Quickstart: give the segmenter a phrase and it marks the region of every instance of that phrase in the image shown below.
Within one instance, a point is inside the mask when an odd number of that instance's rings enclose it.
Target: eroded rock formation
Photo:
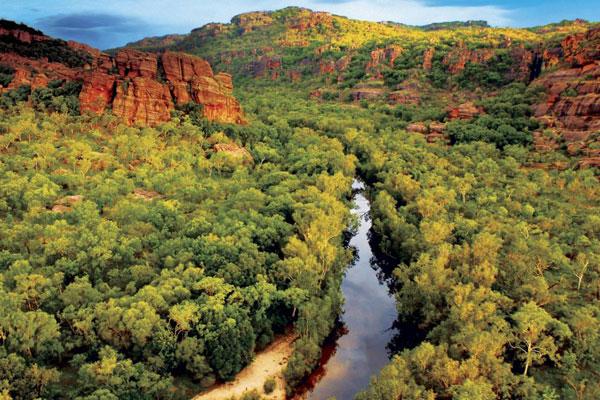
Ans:
[[[547,130],[557,132],[567,144],[567,150],[572,154],[583,155],[582,165],[593,165],[598,156],[593,150],[597,145],[600,139],[595,134],[600,132],[600,27],[583,33],[570,36],[561,41],[561,51],[563,55],[563,63],[561,67],[552,72],[546,73],[532,83],[544,86],[547,94],[544,100],[534,107],[535,115]],[[536,145],[543,146],[541,139],[536,141]]]
[[[206,118],[225,123],[244,123],[241,107],[232,94],[233,88],[231,76],[224,73],[214,74],[210,64],[201,58],[181,53],[169,52],[160,55],[130,49],[119,51],[115,56],[111,56],[89,46],[71,41],[61,43],[64,47],[85,55],[86,63],[79,67],[74,67],[58,62],[51,62],[43,58],[35,59],[12,53],[0,53],[0,63],[14,68],[13,79],[5,90],[15,89],[22,85],[28,85],[33,89],[46,86],[52,80],[79,80],[83,82],[82,89],[79,96],[81,111],[97,114],[110,110],[129,124],[155,125],[169,120],[176,105],[194,102],[201,104]],[[34,41],[53,40],[34,30],[14,29],[8,31],[2,27],[0,35],[9,35],[25,44]]]

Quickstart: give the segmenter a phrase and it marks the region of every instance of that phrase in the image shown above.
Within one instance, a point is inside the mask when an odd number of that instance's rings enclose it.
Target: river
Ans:
[[[377,374],[389,360],[386,346],[396,332],[392,328],[397,315],[394,298],[389,292],[387,285],[378,279],[376,265],[371,265],[373,254],[368,238],[371,222],[369,218],[370,205],[363,193],[364,185],[356,180],[353,185],[355,209],[352,211],[360,216],[360,224],[357,232],[350,242],[350,246],[356,248],[357,254],[355,262],[347,271],[342,284],[342,289],[345,299],[345,304],[338,333],[325,344],[321,364],[309,378],[304,393],[308,400],[326,400],[334,396],[337,400],[350,400],[361,390],[366,388],[372,375]]]

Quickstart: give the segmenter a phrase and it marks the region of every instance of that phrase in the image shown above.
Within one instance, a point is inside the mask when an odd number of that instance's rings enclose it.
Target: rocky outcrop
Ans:
[[[249,164],[253,162],[253,158],[251,154],[245,147],[241,147],[234,143],[218,143],[213,146],[214,153],[223,153],[240,160],[244,163]]]
[[[321,26],[324,27],[333,27],[333,18],[331,14],[326,12],[313,12],[309,10],[302,10],[297,16],[293,18],[290,22],[290,26],[292,29],[296,29],[300,31],[304,31]]]
[[[336,65],[335,61],[331,60],[321,60],[319,63],[319,74],[322,75],[332,74],[337,71],[336,70]]]
[[[36,41],[44,41],[50,39],[41,32],[28,28],[24,26],[18,26],[16,23],[15,26],[8,26],[11,24],[7,24],[7,26],[0,25],[0,36],[10,36],[20,42],[24,43],[29,44]]]
[[[155,54],[134,50],[125,50],[117,53],[115,60],[119,75],[125,77],[133,78],[137,77],[156,78],[157,74],[157,57]]]
[[[473,102],[467,102],[462,104],[457,107],[451,108],[448,111],[448,119],[451,120],[461,119],[464,120],[468,120],[472,119],[483,112],[481,108],[476,106]]]
[[[108,74],[97,71],[90,71],[84,75],[84,83],[79,97],[80,99],[80,110],[83,112],[90,112],[96,114],[100,114],[105,111],[114,98],[116,77]]]
[[[365,72],[370,75],[376,79],[381,79],[383,75],[382,74],[382,67],[393,67],[395,60],[403,53],[403,48],[397,45],[391,45],[384,48],[378,48],[370,52],[370,59],[366,66]]]
[[[274,21],[269,12],[252,12],[250,13],[241,14],[232,18],[231,22],[236,25],[242,34],[248,33],[265,26],[270,26]]]
[[[169,120],[175,104],[185,104],[191,102],[202,104],[204,116],[209,119],[229,123],[242,123],[243,119],[240,105],[232,95],[233,85],[230,75],[223,73],[214,75],[211,66],[203,59],[182,53],[166,52],[160,56],[133,50],[123,50],[114,57],[114,65],[118,71],[118,75],[112,75],[110,70],[100,69],[93,71],[86,76],[80,98],[82,110],[101,114],[110,104],[114,114],[120,116],[127,124],[136,124],[155,125]]]
[[[275,58],[265,55],[256,61],[252,63],[250,67],[252,71],[255,78],[261,78],[268,77],[272,80],[276,80],[280,76],[282,68],[282,62],[280,58]]]
[[[544,101],[534,106],[534,113],[544,128],[558,132],[566,143],[568,152],[574,155],[583,154],[589,149],[599,146],[599,140],[594,134],[600,132],[600,27],[586,32],[567,37],[561,43],[562,52],[564,56],[561,67],[538,78],[533,84],[544,86],[547,95]]]
[[[351,96],[354,101],[367,100],[383,98],[386,93],[385,89],[378,87],[372,87],[368,85],[357,85],[351,92]]]
[[[444,143],[449,141],[445,134],[445,129],[446,125],[443,123],[434,121],[427,124],[424,122],[418,122],[409,124],[406,129],[410,133],[415,133],[420,134],[424,136],[428,143],[433,143],[440,142]]]
[[[141,188],[137,188],[133,190],[133,196],[134,198],[149,202],[155,199],[159,199],[164,197],[159,193],[155,191],[143,189]]]
[[[63,64],[54,62],[49,62],[44,59],[31,59],[12,53],[0,53],[0,64],[11,66],[15,71],[14,75],[12,80],[6,89],[11,90],[23,85],[27,85],[34,89],[46,86],[50,81],[57,80],[74,80],[79,78],[82,72],[81,70],[71,68]]]
[[[120,117],[128,124],[139,124],[152,126],[170,120],[170,113],[174,108],[173,101],[168,86],[148,77],[140,76],[136,76],[130,80],[126,79],[118,82],[116,85],[116,93],[112,105],[112,110],[114,114]]]
[[[129,124],[155,125],[169,120],[175,105],[195,102],[203,105],[204,116],[209,119],[229,123],[243,123],[241,107],[232,94],[233,87],[231,76],[223,73],[214,75],[211,66],[203,59],[182,53],[166,52],[160,56],[135,50],[122,50],[109,62],[105,62],[97,68],[83,74],[83,86],[80,96],[80,107],[83,112],[101,113],[111,107],[114,114],[120,117]]]
[[[72,196],[67,196],[60,199],[55,202],[51,209],[52,212],[57,213],[63,213],[72,211],[74,206],[82,201],[85,198],[81,195],[70,195]]]
[[[223,73],[215,75],[209,63],[201,58],[181,53],[167,52],[161,55],[130,49],[119,51],[114,57],[86,45],[71,41],[65,42],[52,39],[39,32],[21,25],[8,22],[0,25],[0,36],[7,35],[22,42],[22,46],[37,40],[52,40],[72,54],[85,54],[85,63],[77,67],[69,66],[60,62],[48,62],[47,58],[30,58],[14,53],[0,53],[0,63],[14,68],[13,78],[7,88],[0,88],[0,92],[13,89],[26,84],[33,89],[46,86],[52,80],[82,80],[82,88],[79,94],[81,112],[97,114],[110,110],[129,124],[155,125],[169,120],[176,104],[195,102],[201,104],[206,118],[227,123],[244,123],[241,107],[232,94],[233,86],[231,75]]]
[[[423,62],[422,66],[423,70],[428,71],[432,69],[433,58],[435,54],[435,49],[433,48],[429,48],[424,52],[423,57]]]
[[[173,82],[177,81],[190,82],[195,76],[213,76],[213,70],[208,62],[200,58],[181,53],[166,52],[161,56],[162,66],[167,80]]]
[[[214,75],[210,64],[201,58],[182,53],[166,52],[160,56],[135,50],[124,50],[117,53],[112,62],[106,62],[86,75],[80,96],[81,110],[99,114],[112,105],[113,114],[120,116],[127,124],[155,125],[169,120],[175,104],[184,104],[192,101],[203,105],[204,117],[221,122],[238,123],[243,122],[241,107],[232,94],[233,86],[230,75],[224,74]],[[115,68],[118,73],[113,75]]]
[[[567,37],[561,42],[561,46],[565,61],[574,67],[582,67],[600,59],[600,28],[589,29],[587,32],[572,35]]]
[[[495,56],[495,49],[484,49],[470,50],[462,46],[460,46],[446,54],[441,62],[448,67],[448,71],[453,75],[458,74],[464,70],[467,63],[478,64],[484,63],[490,60]]]

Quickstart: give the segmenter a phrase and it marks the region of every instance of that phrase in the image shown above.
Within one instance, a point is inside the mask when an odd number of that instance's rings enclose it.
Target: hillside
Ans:
[[[169,52],[158,57],[154,54],[128,50],[123,50],[112,56],[83,44],[53,39],[34,29],[5,20],[0,20],[0,64],[1,82],[0,91],[9,94],[3,98],[9,102],[12,94],[26,98],[31,91],[33,99],[47,97],[67,97],[65,105],[73,114],[89,112],[98,115],[110,110],[129,124],[155,125],[170,120],[172,111],[192,103],[199,105],[204,116],[211,120],[232,123],[243,123],[243,116],[239,104],[232,95],[233,86],[230,75],[223,73],[214,74],[210,65],[203,59],[179,53]]]
[[[598,113],[600,30],[595,24],[577,20],[528,29],[503,29],[490,27],[480,21],[439,24],[422,27],[360,21],[300,8],[287,8],[279,11],[249,13],[234,17],[230,24],[208,24],[176,39],[169,37],[167,42],[142,40],[127,46],[152,51],[172,49],[202,56],[221,69],[229,72],[240,85],[258,79],[310,90],[310,95],[325,100],[382,102],[406,107],[425,106],[448,112],[438,122],[475,117],[486,110],[479,103],[510,83],[521,82],[531,87],[542,86],[546,95],[541,95],[530,104],[539,125],[530,129],[539,152],[561,149],[582,158],[582,165],[598,165],[598,139],[595,134],[600,128]],[[420,123],[411,128],[425,134],[432,140],[451,133],[442,125],[428,121],[411,121]]]

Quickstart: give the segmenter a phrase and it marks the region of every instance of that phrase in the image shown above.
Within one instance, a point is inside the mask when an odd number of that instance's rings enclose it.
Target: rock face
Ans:
[[[119,81],[116,85],[116,92],[112,105],[113,113],[122,118],[128,125],[139,123],[152,126],[170,120],[170,113],[174,108],[172,98],[168,86],[148,77],[137,76],[129,80]]]
[[[254,77],[259,78],[268,77],[272,80],[276,80],[280,76],[282,65],[281,59],[277,58],[273,58],[265,55],[263,56],[252,64],[251,67]]]
[[[293,18],[290,22],[291,24],[291,28],[303,31],[320,26],[329,27],[333,27],[333,18],[331,14],[326,12],[314,12],[306,11],[300,13],[297,17]]]
[[[420,134],[424,136],[428,143],[434,143],[446,143],[449,141],[445,133],[446,124],[439,122],[436,121],[429,123],[429,125],[423,122],[418,122],[409,124],[406,128],[408,132]]]
[[[103,112],[112,101],[114,94],[114,89],[116,80],[115,76],[95,71],[90,71],[84,75],[84,82],[80,96],[80,110],[83,112],[89,112],[99,114]]]
[[[167,52],[160,56],[135,50],[124,50],[117,53],[112,62],[104,63],[97,69],[87,73],[80,96],[81,110],[99,114],[112,105],[113,113],[121,117],[127,124],[155,125],[169,120],[171,112],[176,104],[185,104],[191,102],[202,104],[204,116],[209,119],[227,123],[243,123],[241,107],[232,94],[233,87],[230,75],[222,74],[214,75],[210,64],[201,58],[181,53]],[[118,75],[112,73],[116,68]]]
[[[588,150],[597,147],[599,140],[594,134],[600,132],[600,27],[583,33],[567,37],[561,43],[561,51],[564,56],[562,66],[554,71],[543,75],[532,83],[542,85],[546,90],[547,96],[545,100],[534,107],[535,115],[546,129],[557,132],[566,142],[568,151],[572,154],[579,154],[585,157],[582,162],[586,165],[593,165],[593,161],[585,164],[585,160],[590,160],[596,156]]]
[[[484,63],[490,60],[494,57],[495,53],[494,49],[484,49],[470,50],[463,47],[458,47],[444,56],[442,63],[448,66],[448,70],[451,74],[455,75],[463,71],[467,63],[478,64]]]
[[[433,58],[435,54],[435,49],[433,48],[429,48],[424,52],[423,57],[423,62],[422,66],[423,70],[428,71],[432,69]]]
[[[375,79],[380,79],[383,77],[382,72],[382,66],[393,67],[395,60],[403,53],[403,48],[397,45],[391,45],[384,48],[380,48],[373,50],[370,54],[370,59],[365,68],[365,73],[371,75]]]
[[[205,118],[226,123],[244,123],[243,114],[239,104],[232,94],[233,88],[231,75],[220,73],[215,75],[209,63],[201,58],[181,53],[167,52],[161,55],[130,49],[119,51],[115,56],[111,56],[89,46],[71,41],[62,43],[66,47],[90,56],[82,67],[71,67],[58,62],[49,62],[45,58],[34,59],[11,53],[0,53],[0,63],[10,66],[14,69],[13,79],[5,90],[15,89],[22,85],[29,85],[33,89],[46,86],[53,80],[79,80],[83,82],[82,89],[79,95],[80,111],[98,114],[110,110],[128,124],[156,125],[169,120],[176,105],[194,102],[202,104]],[[32,42],[52,39],[35,30],[16,24],[14,29],[0,28],[0,36],[10,36],[26,44]]]

